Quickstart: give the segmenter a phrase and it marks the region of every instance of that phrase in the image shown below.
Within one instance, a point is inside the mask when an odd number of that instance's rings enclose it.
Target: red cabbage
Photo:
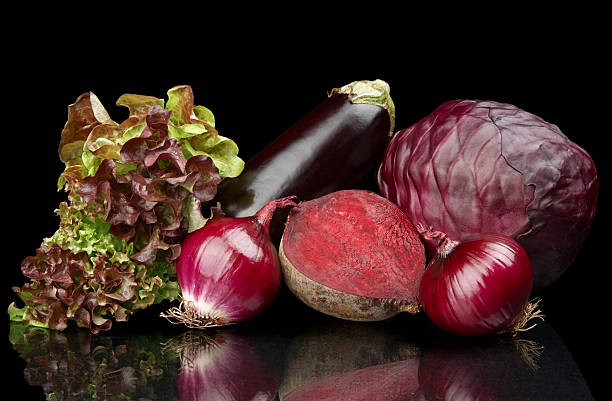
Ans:
[[[512,105],[489,101],[455,100],[442,104],[430,114],[408,128],[397,132],[386,149],[378,174],[378,183],[381,194],[397,204],[406,212],[415,224],[420,223],[446,233],[452,238],[461,241],[473,234],[484,232],[498,232],[514,237],[527,251],[534,269],[534,292],[551,284],[569,267],[586,238],[595,212],[599,185],[595,165],[588,153],[565,136],[557,126]]]

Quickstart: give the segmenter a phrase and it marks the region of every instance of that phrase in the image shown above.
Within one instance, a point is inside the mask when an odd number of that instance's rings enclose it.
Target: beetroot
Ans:
[[[420,311],[417,297],[420,280],[425,264],[425,252],[419,236],[410,220],[396,205],[375,193],[364,190],[342,190],[300,204],[291,210],[280,246],[279,253],[285,281],[289,289],[300,299],[315,310],[343,319],[370,321],[383,320],[403,311],[414,313]]]
[[[422,224],[444,232],[452,238],[461,241],[473,234],[492,232],[508,235],[517,240],[527,252],[533,266],[534,278],[533,289],[537,291],[553,283],[571,264],[587,235],[595,212],[599,185],[595,165],[588,153],[565,136],[557,126],[512,105],[489,101],[455,100],[442,104],[430,114],[408,128],[397,132],[387,147],[378,174],[379,192],[403,209],[415,224]]]

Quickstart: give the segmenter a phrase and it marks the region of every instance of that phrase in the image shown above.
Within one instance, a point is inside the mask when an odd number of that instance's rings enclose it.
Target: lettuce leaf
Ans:
[[[193,106],[193,92],[189,86],[178,86],[168,90],[168,102],[149,96],[127,94],[120,97],[116,103],[129,109],[129,117],[120,124],[112,121],[97,97],[92,93],[83,94],[68,109],[68,120],[62,132],[58,154],[66,166],[58,181],[58,188],[68,192],[68,201],[61,203],[56,211],[60,219],[59,229],[50,237],[44,239],[34,255],[23,259],[21,270],[32,281],[14,289],[25,306],[10,305],[8,312],[11,319],[28,325],[63,330],[71,320],[94,333],[110,329],[113,321],[125,321],[135,311],[165,300],[173,300],[181,295],[176,278],[175,262],[180,254],[180,243],[187,234],[203,226],[208,218],[202,215],[201,204],[215,197],[217,187],[224,178],[239,175],[245,164],[238,156],[238,148],[233,141],[218,134],[212,112],[203,106]]]

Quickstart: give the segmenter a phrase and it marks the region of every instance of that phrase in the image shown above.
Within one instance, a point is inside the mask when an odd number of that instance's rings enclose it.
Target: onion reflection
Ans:
[[[424,347],[419,369],[419,378],[420,390],[427,401],[451,400],[475,401],[481,400],[519,401],[528,400],[592,400],[590,392],[569,352],[559,337],[549,325],[542,323],[534,329],[515,337],[497,336],[493,337],[468,339],[447,337],[439,338],[436,342]]]
[[[183,401],[200,401],[209,400],[240,401],[255,400],[259,401],[274,400],[278,392],[279,382],[279,368],[267,356],[265,352],[265,341],[255,336],[248,336],[234,332],[223,331],[215,332],[206,332],[198,330],[189,331],[167,343],[164,349],[166,353],[169,349],[180,357],[181,365],[178,373],[177,384],[179,398]]]

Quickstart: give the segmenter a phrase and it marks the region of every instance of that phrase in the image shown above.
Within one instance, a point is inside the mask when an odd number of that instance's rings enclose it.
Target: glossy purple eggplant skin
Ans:
[[[241,176],[221,183],[213,203],[220,202],[224,213],[235,218],[253,215],[268,201],[296,194],[298,201],[306,201],[342,189],[347,189],[361,186],[370,176],[374,177],[376,167],[379,163],[389,138],[391,119],[389,113],[382,107],[370,104],[356,104],[351,102],[347,95],[335,93],[306,115],[250,160],[246,164]],[[270,231],[273,242],[278,243],[288,211],[278,211],[271,224]]]

